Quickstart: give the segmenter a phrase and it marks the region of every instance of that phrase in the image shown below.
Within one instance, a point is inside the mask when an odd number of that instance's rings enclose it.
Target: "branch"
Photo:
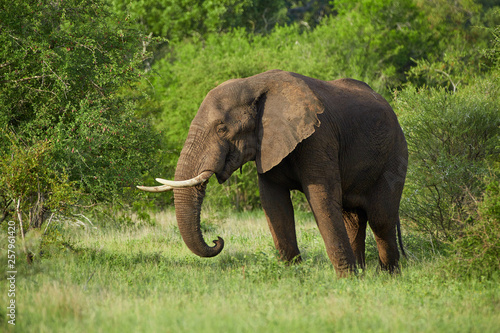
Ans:
[[[35,76],[21,79],[15,80],[6,80],[0,81],[0,83],[17,83],[25,81],[47,77],[47,75],[38,75],[40,76]],[[2,65],[0,65],[0,68],[4,66]],[[8,65],[10,64],[5,64]]]
[[[102,90],[104,89],[101,87],[92,80],[89,81],[96,87],[98,91],[101,95],[101,96],[105,97],[105,95]]]
[[[29,89],[33,90],[37,92],[46,93],[50,93],[54,95],[56,97],[58,97],[58,95],[52,91],[39,89],[34,88],[30,87],[26,87]]]
[[[438,73],[443,75],[449,80],[453,87],[453,92],[457,92],[456,91],[457,86],[456,85],[451,78],[451,76],[447,73],[441,70],[435,69],[433,70]]]
[[[31,264],[31,258],[27,251],[26,246],[24,232],[22,220],[22,213],[20,209],[20,207],[21,197],[19,197],[17,201],[17,205],[16,209],[18,216],[20,227],[22,239],[23,248],[25,253],[27,257],[27,261]]]
[[[9,37],[10,37],[17,41],[21,41],[21,39],[14,36],[10,34],[9,33]]]
[[[46,61],[43,61],[43,62],[48,69],[59,79],[59,81],[63,83],[66,88],[70,87],[69,86],[69,84],[64,81],[60,76],[55,73],[53,69],[48,65]],[[67,91],[63,90],[65,97],[67,98],[66,92]]]

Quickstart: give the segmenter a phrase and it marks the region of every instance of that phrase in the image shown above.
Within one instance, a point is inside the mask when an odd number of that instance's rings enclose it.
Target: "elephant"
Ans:
[[[310,206],[326,248],[326,252],[339,278],[352,275],[365,266],[365,243],[367,222],[372,230],[377,244],[380,268],[390,272],[399,272],[399,255],[398,242],[404,256],[400,227],[399,206],[407,170],[408,150],[404,134],[389,103],[366,83],[349,78],[325,81],[282,70],[271,70],[249,77],[229,80],[209,91],[192,122],[178,161],[173,181],[158,178],[159,186],[137,186],[142,190],[153,192],[173,190],[176,218],[182,239],[191,251],[201,257],[217,256],[225,245],[220,236],[211,247],[205,242],[200,227],[200,211],[209,177],[215,175],[219,183],[223,183],[246,162],[255,161],[257,170],[261,203],[277,250],[281,259],[287,262],[300,262],[301,258],[298,246],[290,190],[303,191]]]

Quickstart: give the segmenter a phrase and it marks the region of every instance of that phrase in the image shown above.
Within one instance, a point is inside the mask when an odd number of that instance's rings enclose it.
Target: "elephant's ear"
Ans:
[[[258,102],[260,119],[257,131],[259,147],[256,157],[257,169],[259,173],[264,173],[280,163],[286,156],[292,152],[299,143],[314,133],[315,127],[319,127],[320,122],[317,116],[325,110],[323,104],[317,97],[310,86],[314,84],[314,80],[294,73],[273,70],[255,76],[248,79],[255,79],[263,90]]]

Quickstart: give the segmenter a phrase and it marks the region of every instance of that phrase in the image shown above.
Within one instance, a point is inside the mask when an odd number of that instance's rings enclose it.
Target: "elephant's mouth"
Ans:
[[[217,179],[219,183],[220,184],[224,183],[227,179],[229,179],[232,174],[238,167],[237,168],[238,160],[238,156],[229,152],[226,156],[226,157],[222,171],[218,172],[215,173]]]
[[[223,172],[217,173],[216,172],[216,177],[219,183],[220,184],[224,183],[231,175],[233,173],[226,170],[221,171]]]
[[[224,169],[220,172],[216,173],[216,177],[219,183],[220,184],[224,183],[233,173],[235,171],[239,168],[238,163],[235,163],[233,159],[228,159],[226,162]]]
[[[243,152],[239,154],[233,154],[230,152],[227,156],[225,162],[224,167],[222,171],[215,174],[217,179],[220,184],[224,183],[235,171],[241,168],[243,164],[247,163],[249,161],[255,160],[257,150],[254,148],[247,148],[242,150]]]

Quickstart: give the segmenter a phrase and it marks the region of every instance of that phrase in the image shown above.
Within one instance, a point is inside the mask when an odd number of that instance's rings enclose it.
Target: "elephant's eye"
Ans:
[[[217,133],[221,136],[227,133],[228,131],[228,129],[226,125],[225,124],[222,124],[218,125],[217,129]]]

